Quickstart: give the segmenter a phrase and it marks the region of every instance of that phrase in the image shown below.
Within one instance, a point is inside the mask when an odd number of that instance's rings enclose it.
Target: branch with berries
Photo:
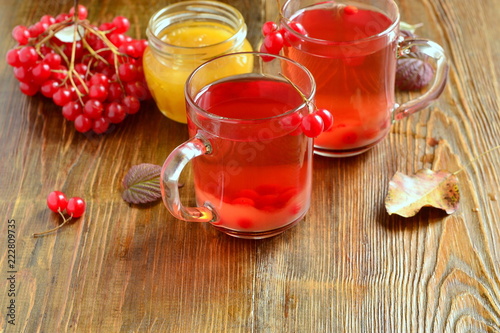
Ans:
[[[129,20],[121,15],[110,21],[97,26],[93,25],[87,20],[88,12],[85,6],[76,4],[68,13],[61,13],[55,17],[45,15],[36,23],[28,27],[20,25],[13,28],[12,35],[18,44],[7,52],[7,63],[13,67],[14,75],[19,82],[20,89],[25,95],[33,96],[39,92],[62,108],[62,115],[68,120],[74,122],[75,129],[82,133],[92,131],[98,134],[106,132],[111,124],[117,124],[123,121],[126,117],[139,112],[141,101],[151,98],[144,76],[142,65],[142,56],[148,44],[145,39],[134,39],[126,34],[130,26]]]

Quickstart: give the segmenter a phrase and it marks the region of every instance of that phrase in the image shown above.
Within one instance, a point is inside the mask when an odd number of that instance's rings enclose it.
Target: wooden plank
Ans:
[[[0,182],[1,241],[0,260],[0,332],[496,332],[500,331],[500,150],[493,151],[468,164],[490,148],[500,145],[500,53],[499,2],[494,1],[425,0],[421,1],[399,0],[403,21],[425,24],[417,33],[441,43],[449,56],[451,68],[449,82],[442,97],[432,107],[395,124],[386,140],[364,155],[345,159],[315,158],[313,204],[304,221],[282,235],[262,241],[237,240],[221,234],[208,225],[185,223],[172,218],[161,203],[132,208],[120,198],[122,178],[131,166],[144,162],[161,164],[170,151],[187,138],[186,128],[163,117],[152,101],[144,104],[139,114],[126,120],[104,136],[80,135],[60,114],[60,108],[41,96],[28,97],[20,94],[10,66],[0,61],[0,95],[0,148],[2,155]],[[383,206],[389,180],[397,170],[409,174],[425,167],[459,172],[461,199],[459,211],[450,216],[428,207],[412,218],[388,216]],[[11,29],[18,24],[30,24],[46,13],[55,15],[72,5],[53,0],[0,1],[0,30],[6,38],[0,41],[3,50],[12,48]],[[133,37],[144,37],[148,18],[163,5],[143,0],[107,0],[85,2],[93,22],[104,22],[118,14],[130,17]],[[88,206],[85,216],[48,237],[33,239],[32,234],[55,226],[61,219],[45,208],[46,195],[55,188],[86,199]],[[261,23],[277,16],[275,1],[227,0],[244,14],[253,46],[259,44]],[[8,222],[14,220],[16,230],[16,273],[8,273]],[[181,198],[186,202],[194,202],[191,174],[187,172]],[[8,323],[7,306],[15,299],[15,326]],[[8,296],[10,274],[15,274],[15,297]],[[399,100],[415,97],[416,93],[398,93]]]

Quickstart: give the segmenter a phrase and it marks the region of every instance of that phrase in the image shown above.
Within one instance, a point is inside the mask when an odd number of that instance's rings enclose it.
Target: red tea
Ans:
[[[388,133],[391,121],[391,112],[395,105],[394,98],[394,82],[396,63],[396,34],[383,34],[394,22],[383,13],[367,8],[357,7],[331,2],[323,2],[297,12],[291,19],[302,24],[307,33],[307,38],[289,41],[291,45],[284,47],[284,55],[300,63],[309,69],[315,79],[317,87],[316,96],[316,105],[320,108],[325,108],[331,111],[336,121],[330,131],[322,133],[315,141],[315,151],[320,154],[352,155],[365,150],[378,142]]]
[[[299,93],[287,82],[256,77],[244,78],[218,82],[204,88],[195,98],[196,103],[208,115],[200,115],[194,120],[188,111],[188,124],[191,137],[200,132],[207,137],[214,148],[211,154],[198,157],[193,160],[196,196],[199,206],[207,202],[214,208],[218,215],[217,227],[246,232],[263,232],[282,228],[300,220],[306,212],[310,203],[309,195],[311,184],[310,172],[312,155],[311,141],[295,130],[299,124],[291,126],[287,113],[297,107],[304,104]],[[218,128],[213,127],[213,117],[224,117],[223,121],[218,122]],[[307,112],[305,106],[303,112]]]

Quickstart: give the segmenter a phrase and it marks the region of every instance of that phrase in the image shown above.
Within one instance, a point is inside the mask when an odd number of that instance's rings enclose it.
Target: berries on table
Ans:
[[[78,218],[82,216],[83,215],[85,211],[86,205],[83,199],[79,197],[73,197],[68,200],[66,210],[69,215],[74,218]]]
[[[59,215],[63,218],[63,222],[55,228],[39,233],[32,234],[35,238],[54,232],[62,227],[73,218],[79,218],[85,213],[86,205],[85,201],[79,197],[73,197],[68,200],[66,196],[63,192],[59,191],[52,191],[47,198],[47,206],[51,211],[61,214]],[[66,217],[64,214],[65,210],[69,217]]]
[[[47,15],[42,16],[39,21],[28,27],[19,25],[12,30],[12,36],[18,44],[6,53],[7,63],[13,67],[14,75],[20,84],[20,90],[31,97],[39,92],[62,108],[62,115],[69,121],[73,121],[76,130],[82,132],[93,131],[98,134],[105,133],[111,123],[116,124],[123,121],[126,117],[139,111],[141,101],[151,98],[142,69],[142,56],[148,44],[146,40],[135,39],[126,35],[131,23],[126,17],[117,16],[110,22],[104,22],[98,28],[87,21],[88,11],[84,5],[70,8],[69,13],[62,13],[54,17]],[[82,36],[74,40],[72,26]],[[93,104],[93,108],[86,105],[91,99]],[[99,102],[101,106],[95,106],[95,101]],[[104,112],[111,107],[111,112]]]
[[[48,208],[54,212],[61,212],[65,210],[68,203],[68,201],[64,193],[63,193],[59,191],[54,191],[50,193],[49,194],[47,198],[47,204]]]

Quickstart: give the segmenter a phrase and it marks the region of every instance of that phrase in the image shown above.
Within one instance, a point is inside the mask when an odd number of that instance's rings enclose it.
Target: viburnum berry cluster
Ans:
[[[309,100],[306,97],[296,85],[286,76],[281,73],[280,74],[283,78],[294,87],[294,88],[301,96],[303,100],[308,106],[314,110],[305,116],[301,116],[300,113],[295,113],[290,119],[284,118],[287,120],[282,125],[286,126],[295,127],[298,129],[292,133],[297,134],[302,133],[308,137],[312,138],[316,138],[323,132],[329,131],[333,126],[334,118],[330,111],[326,109],[319,109]],[[269,59],[270,62],[272,59]]]
[[[298,37],[291,31],[283,27],[281,27],[276,23],[272,21],[268,21],[263,24],[262,29],[262,33],[264,37],[263,41],[260,47],[260,52],[274,54],[278,55],[284,46],[290,46],[294,42],[298,41]],[[287,24],[290,29],[302,35],[306,35],[306,31],[304,27],[298,22],[291,21]]]
[[[130,26],[130,22],[126,17],[118,16],[111,21],[97,26],[90,24],[87,19],[88,11],[83,5],[75,4],[68,13],[61,13],[55,17],[45,15],[36,23],[28,27],[20,25],[13,28],[12,35],[18,44],[7,52],[7,63],[12,66],[21,91],[27,95],[32,96],[40,92],[62,108],[62,114],[68,121],[73,121],[76,130],[83,133],[91,130],[98,134],[106,132],[110,125],[122,122],[127,115],[139,112],[141,101],[151,98],[144,76],[142,65],[142,57],[148,41],[134,39],[126,34]]]
[[[324,109],[318,109],[313,112],[309,114],[302,118],[301,128],[303,133],[307,136],[313,138],[317,137],[323,132],[330,130],[332,128],[334,120],[332,114],[328,110]]]
[[[68,222],[73,218],[77,218],[81,217],[84,213],[86,208],[86,203],[82,198],[78,197],[73,197],[68,200],[66,196],[63,192],[59,191],[52,191],[47,198],[47,204],[48,208],[54,212],[59,213],[63,219],[63,223],[56,227],[52,229],[39,233],[32,234],[35,237],[39,237],[53,232],[64,226]],[[69,216],[68,218],[64,214],[64,210]]]

